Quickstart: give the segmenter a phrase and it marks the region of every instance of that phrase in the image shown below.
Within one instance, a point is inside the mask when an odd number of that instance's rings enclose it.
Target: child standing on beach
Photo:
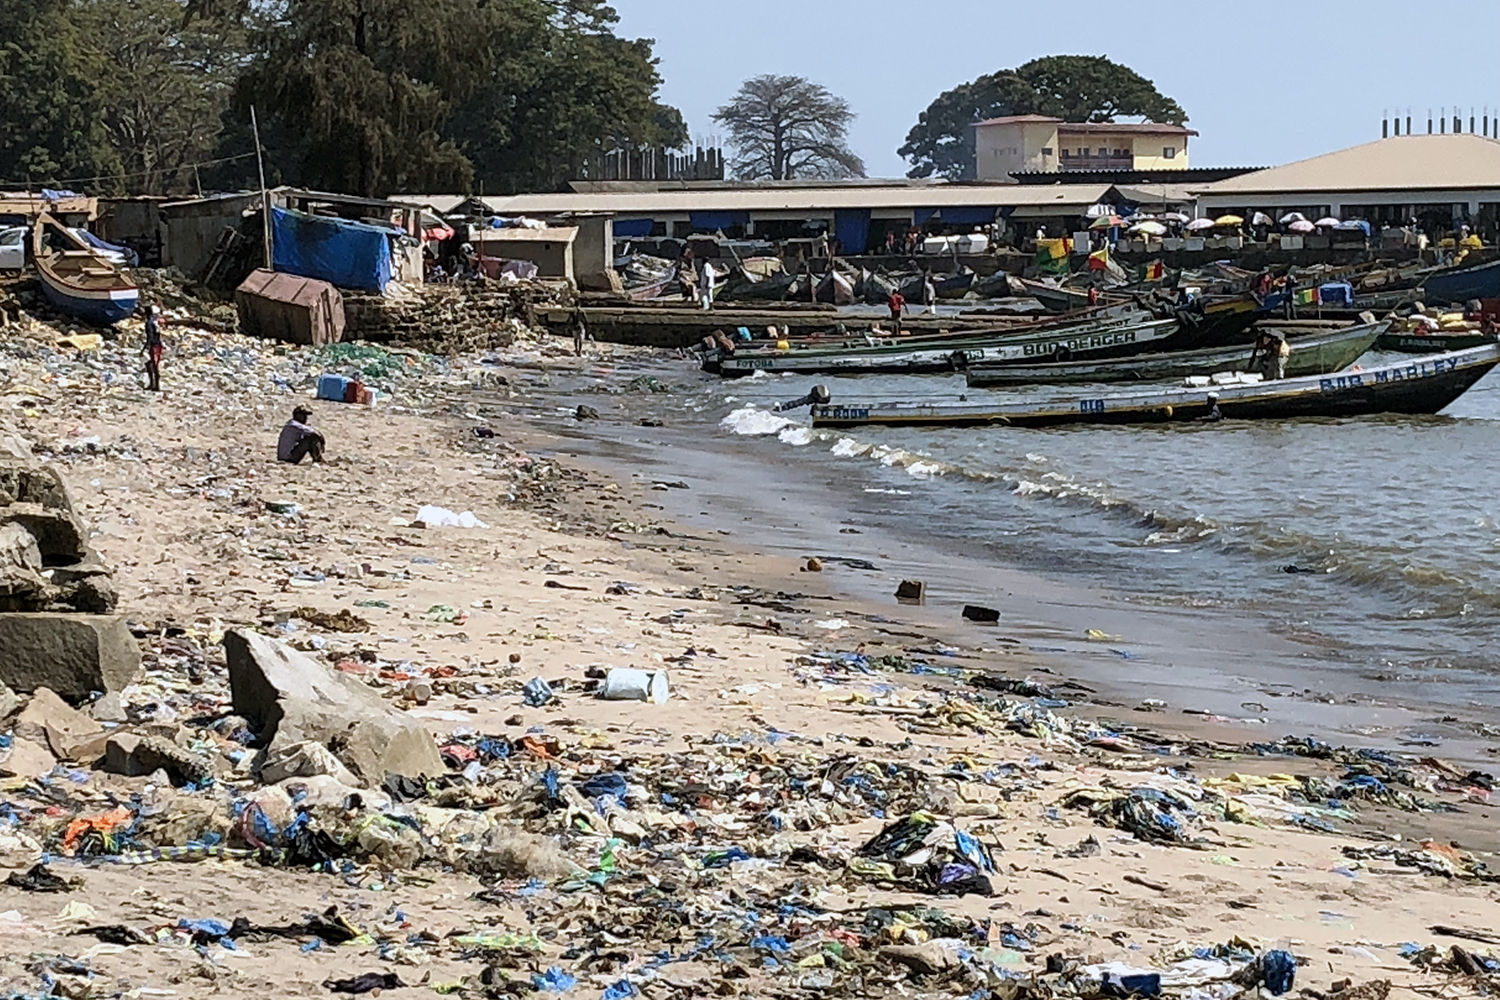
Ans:
[[[149,304],[146,308],[145,333],[145,343],[142,351],[146,356],[146,372],[148,376],[148,391],[160,392],[160,363],[164,353],[164,344],[161,336],[160,323],[156,307]]]

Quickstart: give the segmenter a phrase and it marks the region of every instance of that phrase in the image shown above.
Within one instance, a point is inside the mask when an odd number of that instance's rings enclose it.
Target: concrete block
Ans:
[[[140,648],[122,618],[112,616],[46,613],[0,613],[0,681],[17,691],[30,692],[47,687],[69,702],[80,703],[96,692],[120,691],[129,684],[141,666]]]

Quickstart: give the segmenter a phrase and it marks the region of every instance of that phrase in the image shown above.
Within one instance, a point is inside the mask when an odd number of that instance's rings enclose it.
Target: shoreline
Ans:
[[[1009,629],[953,635],[935,612],[840,595],[855,569],[798,570],[807,556],[763,551],[646,504],[695,492],[590,471],[587,461],[547,459],[567,441],[532,417],[469,420],[450,390],[489,373],[552,370],[457,363],[391,394],[398,402],[378,409],[312,403],[335,460],[320,469],[271,462],[275,431],[312,376],[276,388],[271,368],[311,367],[307,352],[261,353],[250,392],[220,392],[245,377],[185,347],[168,362],[165,398],[118,386],[54,386],[48,407],[21,407],[21,429],[46,445],[100,437],[95,446],[53,449],[98,547],[118,573],[123,612],[147,627],[147,675],[126,702],[172,707],[174,721],[221,711],[227,688],[213,638],[228,624],[262,629],[328,662],[374,658],[364,677],[450,746],[494,737],[517,749],[441,793],[507,815],[595,880],[580,886],[517,866],[485,876],[361,855],[337,877],[224,861],[150,868],[60,867],[85,881],[73,895],[105,920],[145,928],[211,916],[275,925],[335,902],[370,938],[299,955],[301,940],[246,940],[236,952],[179,940],[101,950],[54,921],[60,899],[16,893],[12,956],[0,962],[0,981],[32,988],[23,953],[86,954],[92,973],[129,989],[172,981],[233,996],[322,996],[325,976],[398,971],[405,982],[479,992],[481,973],[523,980],[555,966],[580,980],[566,995],[593,996],[617,983],[690,995],[749,988],[751,995],[811,990],[947,991],[892,950],[964,937],[978,952],[951,972],[972,989],[1047,974],[1047,958],[1171,965],[1184,942],[1207,947],[1238,937],[1290,948],[1306,962],[1298,984],[1324,989],[1330,981],[1427,983],[1435,973],[1401,957],[1400,942],[1431,940],[1434,923],[1491,927],[1498,912],[1487,882],[1402,867],[1425,850],[1380,831],[1454,839],[1471,851],[1489,810],[1440,773],[1412,765],[1432,787],[1399,794],[1466,806],[1467,813],[1389,812],[1375,801],[1293,802],[1255,776],[1288,769],[1335,787],[1348,760],[1232,757],[1153,712],[1131,721],[1170,732],[1110,734],[1089,717],[1132,713],[1127,703],[1054,712],[1030,696],[975,687],[975,674],[1038,678],[1068,692],[1055,660],[1000,641]],[[993,854],[989,896],[924,889],[919,868],[859,852],[881,828],[925,811],[945,818]],[[588,671],[628,665],[669,670],[675,694],[662,706],[590,697]],[[631,791],[617,807],[535,811],[535,788],[549,769],[570,790],[592,776],[622,774]],[[1180,840],[1154,841],[1131,831],[1128,809],[1143,787],[1185,798]],[[181,839],[224,807],[213,790],[168,794]],[[476,512],[485,529],[421,529],[410,524],[421,502]],[[302,608],[366,618],[369,632],[337,634],[300,615]],[[91,795],[143,794],[149,779],[89,774]],[[432,845],[450,850],[436,801],[409,806]],[[540,708],[524,705],[520,685],[539,675],[560,695]],[[197,724],[157,722],[210,751],[230,750]],[[436,694],[425,706],[402,697],[409,677],[429,677]],[[2,858],[9,868],[28,868],[37,855],[18,842]],[[653,913],[691,914],[691,926],[662,927]],[[1296,817],[1315,816],[1340,833],[1309,832]]]
[[[1388,750],[1415,734],[1432,734],[1443,742],[1434,752],[1483,771],[1493,765],[1496,743],[1468,688],[1444,701],[1424,682],[1393,686],[1386,671],[1359,668],[1343,650],[1331,659],[1319,642],[1267,630],[1260,620],[1240,610],[1160,604],[1007,563],[947,540],[893,528],[894,515],[873,514],[868,505],[890,499],[870,496],[861,509],[846,508],[851,489],[831,490],[830,475],[864,476],[858,468],[798,464],[796,456],[768,450],[764,439],[726,436],[700,437],[696,428],[636,428],[629,422],[636,410],[587,423],[551,417],[538,405],[530,422],[559,441],[551,450],[610,474],[681,480],[693,489],[660,491],[654,498],[664,514],[691,531],[724,531],[742,547],[788,558],[818,556],[829,562],[826,580],[840,584],[842,597],[863,602],[865,612],[909,617],[919,613],[899,606],[892,595],[900,579],[919,578],[928,584],[929,607],[920,612],[926,629],[957,645],[982,644],[988,633],[960,621],[959,612],[967,603],[987,604],[1003,611],[1000,631],[1011,633],[1128,709],[1150,700],[1170,702],[1172,709],[1222,717],[1248,741],[1307,735],[1354,747]],[[846,569],[838,561],[850,557],[876,567],[868,571]],[[586,396],[559,390],[555,398],[573,402]],[[1308,672],[1322,660],[1333,668]]]

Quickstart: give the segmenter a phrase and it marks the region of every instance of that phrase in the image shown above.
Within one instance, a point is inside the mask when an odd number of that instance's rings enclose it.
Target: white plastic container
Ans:
[[[605,700],[645,701],[654,704],[664,704],[671,694],[667,671],[648,671],[635,668],[612,668],[598,691],[598,697]]]

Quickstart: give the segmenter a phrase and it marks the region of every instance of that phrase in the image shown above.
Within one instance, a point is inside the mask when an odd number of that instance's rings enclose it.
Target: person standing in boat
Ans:
[[[702,305],[703,311],[711,311],[714,297],[714,281],[717,276],[711,261],[705,260],[703,264],[699,293]]]
[[[1295,276],[1289,272],[1286,278],[1284,289],[1285,290],[1284,315],[1286,320],[1297,320],[1297,281]]]
[[[924,303],[929,306],[930,312],[936,315],[937,309],[937,295],[935,285],[931,277],[930,271],[924,275],[923,291]]]
[[[891,320],[897,335],[901,335],[903,331],[902,324],[902,319],[906,306],[906,299],[899,289],[893,289],[888,299],[888,304]]]
[[[1262,329],[1258,334],[1250,360],[1247,366],[1247,371],[1260,374],[1265,381],[1284,379],[1286,363],[1290,353],[1289,345],[1281,335],[1270,330]]]
[[[164,343],[161,335],[160,322],[157,308],[149,304],[146,308],[145,331],[145,341],[142,352],[146,357],[146,372],[148,376],[148,391],[160,392],[160,365],[164,352]]]

